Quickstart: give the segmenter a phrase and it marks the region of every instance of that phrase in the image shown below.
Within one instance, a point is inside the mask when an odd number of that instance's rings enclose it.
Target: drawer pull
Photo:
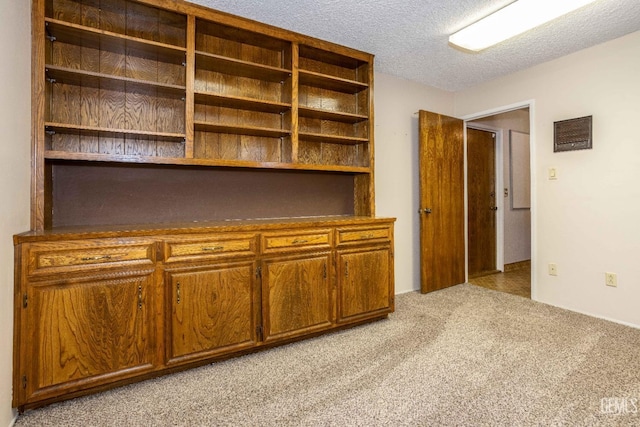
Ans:
[[[203,246],[202,251],[219,251],[224,249],[224,246],[214,246],[212,247],[204,247]]]
[[[363,234],[359,237],[362,239],[370,239],[374,237],[375,236],[371,233],[367,234]]]
[[[104,260],[108,260],[112,259],[112,256],[110,255],[100,255],[102,256],[84,257],[80,259],[83,261],[91,261]]]
[[[308,242],[308,240],[302,239],[296,239],[294,240],[293,240],[292,244],[303,244]]]

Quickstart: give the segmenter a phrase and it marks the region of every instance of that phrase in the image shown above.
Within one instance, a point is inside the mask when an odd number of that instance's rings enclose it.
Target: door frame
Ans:
[[[530,175],[531,197],[530,209],[531,215],[531,300],[538,300],[537,289],[537,207],[536,203],[537,197],[537,169],[536,146],[537,134],[535,125],[535,99],[530,99],[523,101],[514,103],[466,115],[461,117],[464,123],[464,163],[465,224],[465,242],[468,242],[468,231],[467,227],[468,217],[467,212],[468,208],[467,193],[467,160],[466,156],[467,148],[466,128],[475,126],[467,122],[511,111],[525,108],[529,108],[530,157]],[[468,248],[465,249],[467,259],[465,275],[465,279],[468,283]],[[500,166],[500,173],[496,168],[496,173],[502,176],[504,167]],[[502,247],[502,267],[504,267],[504,247]],[[504,233],[503,214],[502,217],[502,223],[501,228]],[[504,196],[496,199],[504,202]],[[496,158],[499,157],[496,149]],[[502,186],[497,188],[503,189],[505,187]],[[504,153],[502,150],[501,159]],[[498,137],[496,136],[496,144]],[[500,204],[496,205],[500,208]]]
[[[503,194],[504,188],[504,166],[503,159],[504,153],[503,134],[502,129],[499,129],[484,125],[475,123],[468,123],[465,119],[465,127],[464,131],[465,137],[465,207],[466,219],[468,215],[468,192],[467,194],[468,184],[467,169],[468,169],[466,136],[468,128],[495,133],[494,147],[495,151],[495,181],[494,183],[496,195],[495,200],[498,209],[496,213],[496,269],[504,271],[504,212],[505,206]],[[468,245],[468,219],[465,223],[466,245]],[[466,277],[468,281],[468,246],[466,249],[467,256]]]

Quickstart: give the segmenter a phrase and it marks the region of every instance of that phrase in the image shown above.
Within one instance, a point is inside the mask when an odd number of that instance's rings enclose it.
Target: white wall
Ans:
[[[640,184],[640,141],[637,124],[640,113],[640,31],[626,36],[455,94],[456,114],[462,116],[528,100],[534,100],[531,128],[533,150],[532,165],[534,200],[532,216],[534,230],[533,245],[535,299],[540,301],[605,318],[640,326]],[[593,150],[553,153],[553,121],[593,115]],[[604,272],[617,272],[618,288],[607,287],[604,283]],[[558,276],[549,276],[546,269],[551,261],[558,264]],[[554,181],[547,179],[549,167],[557,167],[558,179]]]
[[[397,217],[395,228],[395,260],[396,294],[419,289],[420,285],[419,226],[418,208],[419,198],[418,154],[418,117],[417,112],[421,109],[449,115],[453,114],[453,93],[447,92],[381,73],[376,73],[374,93],[375,111],[375,176],[376,216]]]
[[[30,1],[21,1],[0,0],[0,51],[3,57],[0,63],[0,153],[0,237],[0,332],[3,342],[0,346],[0,426],[10,425],[14,415],[11,408],[12,388],[13,284],[13,250],[12,235],[29,230],[30,159]]]
[[[531,220],[530,209],[511,209],[510,198],[504,198],[503,211],[504,232],[503,236],[504,252],[504,264],[527,260],[531,259]],[[519,109],[472,121],[497,130],[502,130],[503,140],[503,187],[508,189],[511,195],[510,180],[509,143],[509,130],[529,133],[529,109]],[[496,188],[497,197],[503,197],[503,188]]]

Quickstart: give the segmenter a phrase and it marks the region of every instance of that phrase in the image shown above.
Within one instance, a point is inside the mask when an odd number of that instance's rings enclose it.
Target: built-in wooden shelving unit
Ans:
[[[15,236],[15,271],[13,403],[20,411],[73,397],[386,317],[394,309],[393,218],[374,218],[373,55],[178,0],[32,0],[32,115],[33,137],[31,230]]]
[[[56,226],[56,175],[60,169],[97,162],[208,167],[213,175],[221,168],[290,170],[294,173],[344,173],[354,177],[353,204],[337,214],[374,215],[373,182],[372,97],[373,55],[178,1],[175,5],[148,0],[34,0],[34,134],[35,158],[32,226],[38,231]],[[189,220],[189,207],[185,208],[184,220]],[[284,205],[280,217],[289,216]],[[164,167],[158,173],[172,173]],[[141,215],[140,223],[149,219]]]

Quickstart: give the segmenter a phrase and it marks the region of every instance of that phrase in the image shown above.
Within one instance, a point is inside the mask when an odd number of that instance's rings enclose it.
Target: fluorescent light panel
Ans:
[[[596,0],[518,0],[469,26],[455,33],[449,37],[449,42],[468,50],[479,51],[538,26],[595,1]]]

